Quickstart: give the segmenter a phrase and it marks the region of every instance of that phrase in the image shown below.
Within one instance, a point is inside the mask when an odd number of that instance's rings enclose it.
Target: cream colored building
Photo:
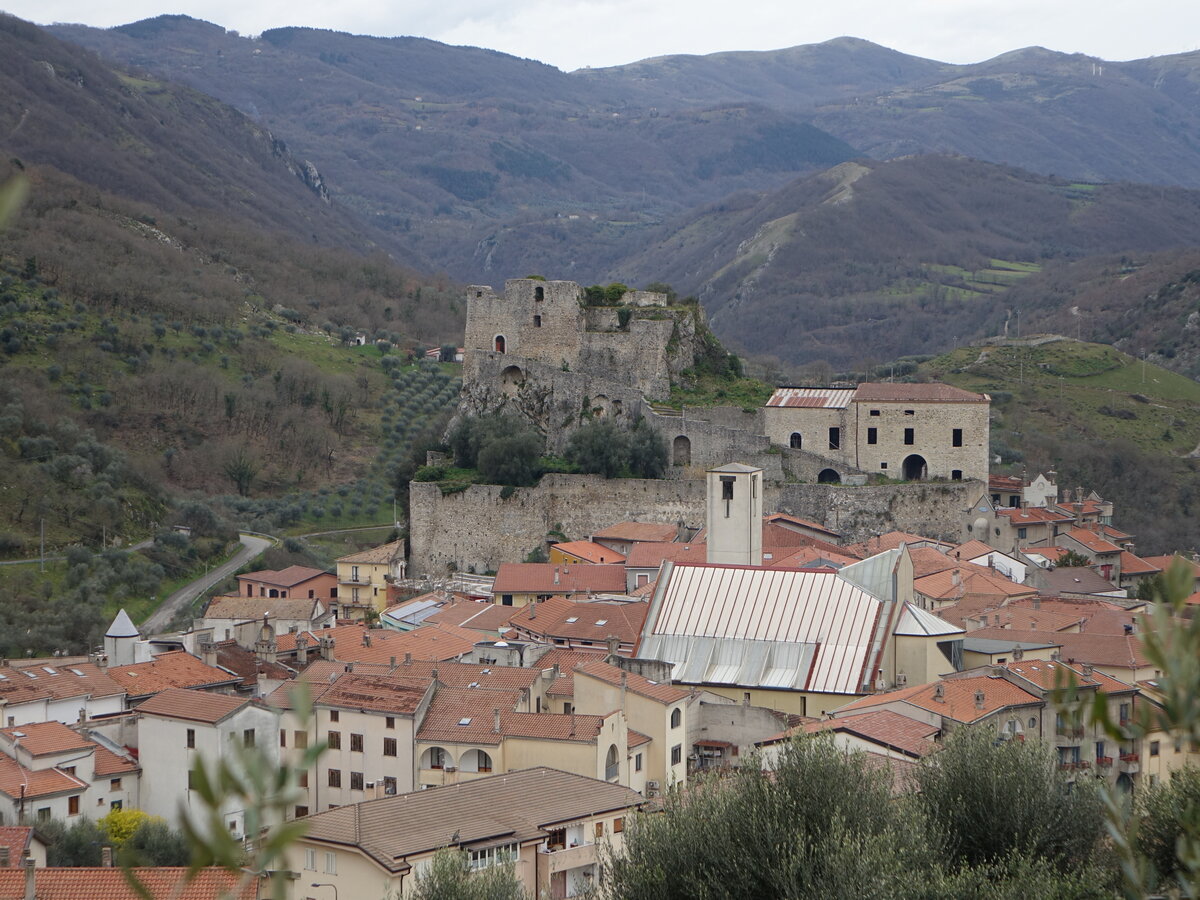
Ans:
[[[388,585],[405,577],[406,566],[404,542],[400,540],[364,551],[342,557],[337,560],[337,604],[341,618],[354,617],[354,610],[369,608],[381,613],[388,605]]]
[[[428,869],[437,850],[450,847],[466,853],[474,870],[509,861],[530,897],[572,898],[602,885],[602,853],[605,846],[620,853],[626,820],[641,808],[642,798],[626,787],[545,767],[538,767],[444,787],[354,804],[311,816],[308,832],[290,847],[286,867],[300,876],[290,882],[289,900],[328,900],[332,892],[345,900],[411,896],[421,873]]]
[[[864,383],[853,389],[779,388],[763,409],[764,431],[773,444],[804,450],[830,460],[832,472],[821,480],[840,480],[845,467],[902,480],[947,479],[988,481],[989,417],[990,397],[944,384]]]
[[[618,708],[602,715],[538,713],[513,711],[521,696],[515,692],[478,689],[438,689],[416,735],[417,787],[442,786],[534,766],[550,766],[584,776],[625,785],[629,785],[628,730],[625,714]]]
[[[618,708],[624,712],[629,728],[648,740],[637,739],[629,749],[630,784],[636,789],[656,793],[675,785],[684,785],[687,779],[689,712],[694,693],[668,683],[656,683],[638,674],[621,669],[602,661],[582,663],[573,670],[574,708],[578,713],[600,713]]]

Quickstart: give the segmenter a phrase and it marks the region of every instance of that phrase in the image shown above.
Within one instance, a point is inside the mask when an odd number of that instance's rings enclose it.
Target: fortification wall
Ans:
[[[568,540],[583,539],[606,526],[629,519],[701,526],[705,515],[705,483],[702,479],[668,480],[604,479],[598,476],[548,475],[536,487],[516,489],[505,499],[499,486],[474,485],[464,491],[444,496],[436,484],[412,483],[410,493],[411,573],[440,575],[453,568],[482,572],[496,569],[501,562],[522,560],[534,547],[544,547],[549,531],[561,532]],[[764,509],[806,517],[839,531],[847,541],[859,541],[892,530],[904,530],[957,541],[960,514],[984,489],[978,481],[942,484],[909,484],[854,487],[822,484],[765,484]]]

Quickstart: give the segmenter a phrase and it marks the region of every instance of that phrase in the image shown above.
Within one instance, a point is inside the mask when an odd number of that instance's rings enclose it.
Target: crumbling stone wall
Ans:
[[[494,570],[504,561],[518,561],[549,540],[582,539],[607,526],[628,519],[700,527],[705,517],[705,482],[700,479],[675,480],[605,479],[598,476],[547,475],[537,487],[512,489],[506,498],[500,486],[476,485],[444,497],[436,483],[412,483],[410,490],[410,574],[438,576],[453,568],[482,572]],[[764,509],[800,515],[839,531],[848,542],[862,540],[895,529],[958,540],[959,516],[984,490],[979,481],[938,484],[910,484],[855,487],[821,484],[765,484]]]

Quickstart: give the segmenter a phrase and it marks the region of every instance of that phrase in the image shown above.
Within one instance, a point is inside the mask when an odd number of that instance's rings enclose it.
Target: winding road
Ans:
[[[242,547],[233,557],[204,576],[190,583],[168,596],[158,609],[138,627],[143,634],[153,634],[166,629],[177,614],[198,596],[232,574],[273,545],[274,541],[264,536],[242,533],[238,535]]]

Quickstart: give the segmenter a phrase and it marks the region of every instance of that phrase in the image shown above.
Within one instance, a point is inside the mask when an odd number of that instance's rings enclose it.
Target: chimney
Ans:
[[[1037,595],[1032,598],[1031,605],[1034,610],[1040,610],[1041,606],[1041,599],[1040,595]]]
[[[362,646],[366,648],[371,648],[371,636],[368,630],[364,630],[362,637]]]
[[[529,613],[529,617],[531,621],[535,619],[536,615],[537,601],[535,600],[528,604]]]
[[[308,641],[306,635],[302,634],[298,634],[295,640],[296,658],[297,664],[301,667],[307,666],[308,661]]]
[[[944,703],[944,684],[940,682],[935,686],[933,697],[934,702]]]
[[[961,587],[962,583],[962,579],[960,570],[956,568],[952,573],[952,584],[956,587]]]
[[[619,637],[615,635],[608,635],[606,638],[606,642],[608,651],[608,655],[610,658],[618,655],[619,642]]]
[[[102,856],[101,861],[101,866],[107,868],[113,868],[113,847],[105,845],[101,849]]]
[[[572,706],[570,737],[574,738],[576,731],[576,721],[574,709]]]
[[[1019,646],[1014,646],[1012,653],[1012,657],[1013,661],[1021,661],[1023,658],[1023,649]]]
[[[217,659],[218,648],[216,643],[212,641],[204,641],[200,643],[199,648],[202,661],[207,665],[215,668],[218,664]]]
[[[396,656],[389,656],[389,667],[394,670],[396,667]]]
[[[404,666],[411,666],[412,662],[412,652],[406,652],[404,656],[404,660],[403,662]]]
[[[559,567],[555,566],[553,570],[553,585],[560,585],[560,572]]]
[[[974,701],[976,710],[983,711],[986,697],[984,691],[981,689],[977,689],[974,695]]]
[[[1082,673],[1085,678],[1091,678],[1093,674],[1093,666],[1086,663],[1082,665],[1081,670]]]
[[[319,640],[319,649],[321,658],[327,661],[333,660],[335,652],[335,639],[322,636]]]
[[[501,712],[499,708],[494,708],[493,713],[493,731],[497,734],[501,733]]]
[[[24,900],[37,900],[35,859],[31,856],[27,855],[22,858],[22,864],[25,870],[25,887]]]

